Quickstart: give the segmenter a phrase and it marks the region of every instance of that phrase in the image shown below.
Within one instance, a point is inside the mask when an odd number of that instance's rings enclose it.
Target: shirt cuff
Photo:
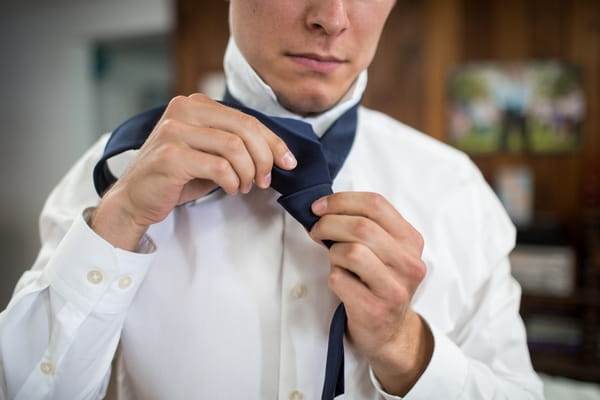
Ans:
[[[427,367],[419,379],[406,395],[402,397],[391,395],[387,393],[382,389],[381,385],[371,368],[369,368],[370,378],[372,383],[375,387],[380,395],[386,400],[419,400],[442,399],[454,399],[459,398],[464,388],[467,379],[468,369],[468,361],[466,357],[457,345],[450,340],[447,336],[430,326],[434,341],[434,348],[432,357]]]
[[[44,271],[50,287],[85,314],[89,313],[93,309],[98,312],[115,313],[124,311],[129,305],[142,282],[156,254],[154,245],[150,239],[146,237],[141,241],[138,247],[140,252],[130,252],[116,248],[106,241],[90,228],[85,218],[90,216],[90,208],[78,216],[60,243]]]

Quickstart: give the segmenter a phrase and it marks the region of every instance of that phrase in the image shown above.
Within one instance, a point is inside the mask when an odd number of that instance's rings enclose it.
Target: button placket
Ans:
[[[320,298],[321,289],[326,290],[326,269],[319,269],[319,265],[328,266],[327,254],[325,250],[315,246],[302,227],[293,220],[291,216],[285,214],[283,238],[284,251],[282,259],[282,284],[285,289],[281,315],[282,325],[281,370],[279,398],[288,399],[302,399],[320,397],[320,385],[299,388],[299,382],[311,382],[323,379],[321,374],[313,369],[300,368],[301,365],[325,365],[326,354],[322,354],[314,343],[302,340],[307,329],[317,329],[317,320],[311,316],[314,312],[322,313],[321,304],[315,303],[316,299],[311,297],[316,296]],[[322,274],[323,280],[316,281],[314,274]],[[330,306],[324,296],[326,308]],[[329,327],[329,319],[325,322]],[[309,310],[314,307],[315,311]]]

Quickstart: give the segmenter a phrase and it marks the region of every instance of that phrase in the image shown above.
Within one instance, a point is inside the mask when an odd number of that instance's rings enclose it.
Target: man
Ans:
[[[507,254],[513,245],[514,231],[490,189],[466,157],[378,113],[360,108],[353,147],[334,183],[336,193],[313,202],[312,211],[321,218],[308,233],[275,202],[278,195],[270,188],[272,167],[293,171],[298,164],[286,144],[257,120],[199,94],[172,99],[141,150],[131,159],[124,155],[119,162],[127,166],[116,183],[98,200],[90,175],[106,144],[104,137],[78,163],[51,194],[41,217],[44,245],[32,270],[25,273],[7,310],[1,316],[2,393],[5,398],[102,398],[107,391],[120,398],[219,399],[319,399],[323,379],[329,320],[340,300],[345,304],[348,320],[346,335],[345,399],[495,398],[541,398],[540,384],[530,366],[522,323],[518,317],[519,289],[510,276]],[[230,6],[231,39],[224,59],[229,91],[236,100],[269,115],[306,120],[319,136],[359,101],[366,83],[366,71],[394,0],[232,0]],[[329,250],[322,245],[325,240],[335,242]]]

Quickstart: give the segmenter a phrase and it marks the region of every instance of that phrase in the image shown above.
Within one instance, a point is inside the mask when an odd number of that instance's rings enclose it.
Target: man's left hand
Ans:
[[[310,234],[314,241],[330,240],[334,242],[329,251],[330,264],[329,286],[345,305],[348,318],[348,337],[355,347],[367,357],[374,372],[385,390],[391,394],[404,396],[416,382],[425,369],[431,357],[433,342],[431,333],[420,317],[411,307],[411,299],[426,274],[426,267],[421,258],[424,244],[421,236],[383,196],[374,193],[356,192],[340,192],[318,199],[312,206],[313,212],[322,218],[312,227]]]

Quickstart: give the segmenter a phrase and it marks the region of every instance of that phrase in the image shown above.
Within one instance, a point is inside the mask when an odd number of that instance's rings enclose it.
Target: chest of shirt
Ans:
[[[184,395],[201,392],[201,398],[214,398],[212,389],[227,387],[233,374],[239,389],[231,388],[228,398],[284,398],[283,394],[297,390],[317,396],[323,377],[330,319],[339,301],[326,285],[329,268],[326,248],[312,241],[302,226],[287,214],[276,201],[278,195],[271,190],[254,190],[248,195],[230,196],[217,192],[198,202],[179,207],[162,225],[150,233],[157,244],[158,254],[131,307],[121,340],[127,368],[137,372],[130,377],[135,383],[135,376],[157,382],[172,380]],[[175,369],[177,374],[164,371]]]
[[[202,398],[222,398],[222,387],[228,387],[228,377],[235,376],[239,389],[230,388],[229,398],[283,398],[295,390],[318,398],[323,378],[330,318],[339,301],[326,285],[329,266],[326,249],[312,240],[303,227],[283,210],[277,202],[278,194],[272,190],[254,189],[249,195],[228,196],[220,190],[198,201],[178,207],[166,220],[148,232],[157,245],[157,256],[131,307],[121,339],[123,353],[132,381],[128,386],[138,387],[135,377],[157,383],[155,387],[142,390],[161,390],[160,382],[169,381],[168,388],[178,387],[183,396],[201,391]],[[369,182],[370,170],[362,167],[360,154],[353,153],[333,185],[335,191],[366,190],[382,192],[409,218],[422,212],[403,202],[399,195],[402,182],[391,182],[389,191],[381,186],[382,178]],[[354,377],[348,392],[370,390],[366,360],[346,346],[346,374]],[[427,313],[439,308],[420,293],[414,302],[423,304],[421,310]],[[432,312],[427,319],[439,320]]]

